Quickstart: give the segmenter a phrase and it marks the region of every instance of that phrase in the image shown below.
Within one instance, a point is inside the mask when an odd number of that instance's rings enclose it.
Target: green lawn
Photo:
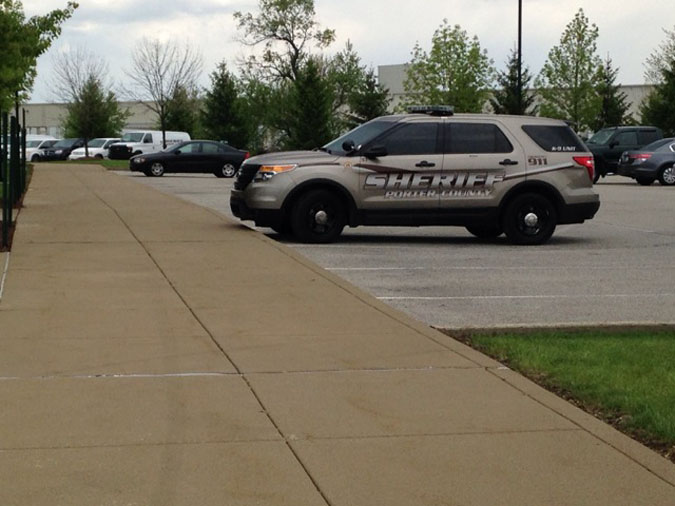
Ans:
[[[675,328],[651,330],[592,330],[559,332],[547,331],[519,334],[473,335],[467,339],[471,345],[560,394],[578,401],[579,405],[665,454],[675,461]]]
[[[98,159],[89,159],[87,160],[73,160],[58,162],[48,162],[51,163],[57,163],[80,164],[96,164],[104,166],[108,170],[129,170],[129,160],[120,160]]]

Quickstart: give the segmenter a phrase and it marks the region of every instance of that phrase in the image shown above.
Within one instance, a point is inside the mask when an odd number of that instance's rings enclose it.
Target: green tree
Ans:
[[[95,76],[90,76],[74,98],[67,106],[67,114],[63,124],[66,137],[81,137],[85,139],[85,151],[88,156],[88,141],[97,137],[107,137],[119,135],[129,114],[128,111],[121,111],[113,91],[106,91],[100,81]]]
[[[284,115],[287,120],[285,127],[287,134],[285,149],[316,149],[331,140],[332,134],[329,127],[334,97],[331,88],[326,80],[321,77],[318,63],[311,59],[307,62],[288,92],[288,112]]]
[[[320,28],[315,19],[314,0],[259,0],[259,12],[255,15],[249,13],[235,12],[234,17],[239,29],[245,34],[239,39],[243,44],[253,47],[262,45],[262,54],[258,56],[253,55],[246,60],[245,65],[249,71],[264,81],[296,80],[309,58],[312,46],[319,48],[328,47],[336,38],[333,30]]]
[[[664,76],[664,72],[670,68],[670,63],[675,60],[675,25],[672,30],[662,29],[666,35],[665,40],[652,52],[645,62],[645,77],[648,83],[657,83],[661,82]]]
[[[633,121],[628,112],[630,104],[626,102],[627,98],[626,94],[620,91],[620,86],[615,83],[618,69],[612,67],[612,60],[608,57],[600,66],[597,71],[596,78],[596,92],[599,105],[596,116],[589,126],[595,131],[608,126],[614,126],[629,123]]]
[[[453,105],[458,112],[480,112],[488,98],[495,73],[492,60],[488,59],[487,50],[482,50],[477,36],[470,38],[459,25],[450,26],[445,19],[442,25],[437,29],[432,38],[432,47],[429,53],[423,50],[418,42],[412,52],[412,60],[407,68],[407,76],[404,82],[405,93],[404,105],[419,104],[427,105],[436,104]]]
[[[369,69],[365,74],[360,82],[350,95],[348,102],[349,106],[348,121],[348,126],[352,128],[367,121],[386,114],[391,100],[389,96],[389,90],[379,84],[375,75],[373,69]]]
[[[559,45],[555,46],[549,51],[547,59],[535,83],[542,100],[539,113],[543,116],[571,120],[577,130],[586,129],[592,124],[598,113],[599,104],[595,92],[597,81],[597,68],[602,64],[596,53],[597,47],[598,29],[595,24],[590,24],[582,9],[579,9],[574,18],[566,27],[561,37]]]
[[[201,129],[199,109],[199,98],[195,89],[188,89],[184,86],[177,86],[166,104],[166,113],[164,125],[165,130],[178,131],[183,131],[189,133],[192,138],[197,138],[201,137]]]
[[[224,140],[237,148],[247,148],[253,136],[251,129],[251,123],[246,114],[247,105],[240,89],[240,85],[233,75],[229,72],[225,63],[221,62],[215,71],[210,75],[211,87],[206,90],[201,113],[202,122],[207,137],[218,140]]]
[[[506,64],[506,69],[498,73],[497,80],[499,87],[493,94],[490,103],[493,109],[496,114],[535,115],[537,111],[535,103],[535,95],[527,91],[533,78],[527,67],[523,68],[521,74],[521,87],[519,91],[518,82],[518,54],[516,49],[512,49]],[[519,98],[520,90],[522,90],[522,98]]]
[[[673,58],[668,68],[664,68],[661,72],[661,76],[653,91],[650,93],[641,107],[642,121],[645,124],[653,125],[661,128],[666,136],[675,136],[675,58]]]
[[[8,109],[16,99],[18,94],[21,100],[31,91],[36,74],[37,59],[50,47],[52,42],[60,35],[62,23],[71,17],[78,4],[74,2],[68,2],[65,9],[58,9],[41,16],[35,16],[27,20],[23,11],[23,6],[19,0],[0,0],[0,46],[1,50],[0,63],[0,109]]]

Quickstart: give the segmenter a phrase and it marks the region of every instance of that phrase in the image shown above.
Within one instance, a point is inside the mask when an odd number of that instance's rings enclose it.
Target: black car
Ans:
[[[70,154],[73,150],[84,146],[84,139],[80,138],[69,138],[60,140],[48,149],[44,150],[40,157],[42,161],[63,160],[67,160]]]
[[[622,153],[628,150],[637,150],[655,141],[663,138],[661,130],[651,126],[619,126],[600,129],[585,143],[594,156],[595,162],[595,172],[594,183],[598,180],[600,176],[605,176],[609,173],[615,173]]]
[[[232,147],[222,142],[203,140],[193,140],[175,144],[163,151],[155,153],[138,155],[131,158],[129,162],[131,171],[143,172],[147,176],[161,176],[165,173],[212,173],[219,177],[233,177],[236,173],[243,161],[249,157],[249,153]]]
[[[650,144],[639,150],[633,150],[624,152],[620,160],[617,172],[620,175],[633,178],[641,185],[651,185],[657,178],[663,186],[671,186],[675,185],[675,138],[666,138]]]

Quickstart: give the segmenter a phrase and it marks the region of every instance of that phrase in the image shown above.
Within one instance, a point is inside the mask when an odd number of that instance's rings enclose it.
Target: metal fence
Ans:
[[[2,214],[0,244],[0,249],[10,249],[10,234],[15,218],[15,210],[18,206],[25,191],[27,179],[25,114],[22,121],[23,127],[18,121],[18,109],[15,115],[11,116],[6,112],[0,112],[0,183],[2,190],[0,197],[2,204]]]

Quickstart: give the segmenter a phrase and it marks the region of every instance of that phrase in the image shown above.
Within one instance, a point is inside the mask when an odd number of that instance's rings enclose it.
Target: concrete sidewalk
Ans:
[[[38,165],[20,216],[0,310],[0,505],[273,505],[392,506],[441,505],[675,505],[675,465],[484,356],[394,310],[272,240],[214,213],[92,166]]]

